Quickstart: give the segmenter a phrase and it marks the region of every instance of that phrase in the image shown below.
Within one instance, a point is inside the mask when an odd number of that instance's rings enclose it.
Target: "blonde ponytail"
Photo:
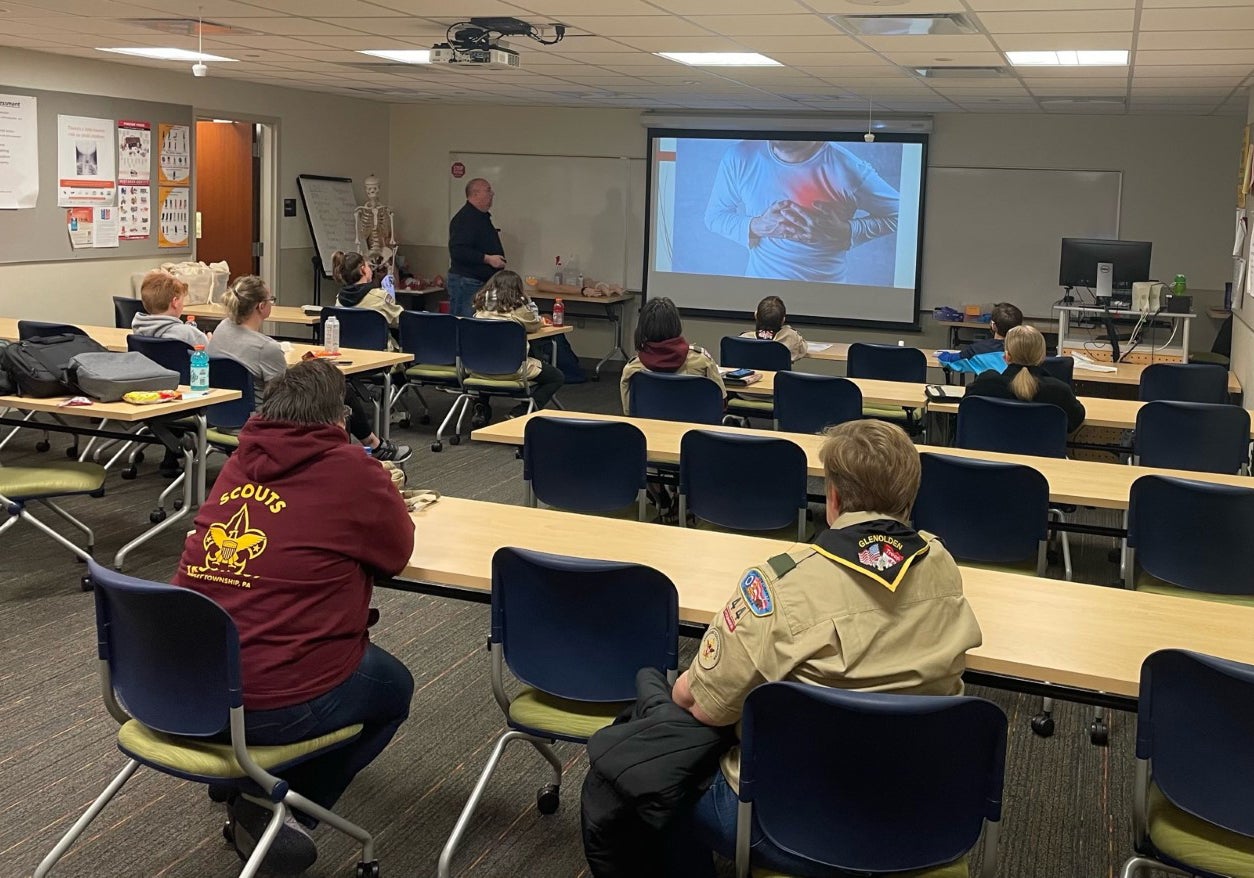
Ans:
[[[1039,381],[1029,370],[1025,365],[1014,377],[1010,383],[1011,390],[1018,399],[1031,402],[1035,399],[1039,386]]]
[[[259,276],[252,275],[238,277],[228,288],[224,295],[222,304],[233,322],[241,325],[269,296],[269,292],[263,280]]]
[[[1025,401],[1033,401],[1039,389],[1039,379],[1031,373],[1030,367],[1040,366],[1044,360],[1046,348],[1044,338],[1036,328],[1029,325],[1021,325],[1011,328],[1007,333],[1005,339],[1005,352],[1008,365],[1017,365],[1022,367],[1010,382],[1010,387],[1016,398]]]

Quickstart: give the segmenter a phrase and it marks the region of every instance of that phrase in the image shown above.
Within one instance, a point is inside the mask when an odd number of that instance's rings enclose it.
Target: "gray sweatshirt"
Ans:
[[[176,339],[191,345],[208,345],[209,340],[206,335],[193,325],[186,324],[174,316],[166,315],[152,315],[141,311],[134,316],[131,330],[136,334],[150,337]]]
[[[262,403],[266,383],[284,373],[287,367],[285,355],[279,343],[267,336],[226,319],[219,324],[208,344],[207,351],[210,356],[227,356],[241,363],[253,376],[255,384],[255,397],[257,407]]]

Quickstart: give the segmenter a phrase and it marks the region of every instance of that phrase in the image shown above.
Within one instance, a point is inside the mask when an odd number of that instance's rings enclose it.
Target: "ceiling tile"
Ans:
[[[1004,66],[1006,62],[1004,57],[996,51],[982,52],[955,52],[935,53],[902,51],[884,53],[888,60],[904,67],[942,66]]]
[[[819,16],[808,14],[758,14],[754,15],[723,15],[694,16],[687,19],[714,33],[731,36],[805,36],[834,29],[830,22]]]
[[[960,0],[905,0],[885,7],[883,11],[895,14],[920,13],[946,13],[967,11]],[[874,7],[870,7],[864,2],[851,2],[851,0],[808,0],[808,4],[817,12],[828,14],[851,14],[862,15],[875,14],[878,10]]]
[[[621,44],[647,53],[666,52],[729,52],[744,51],[744,47],[729,39],[715,36],[699,37],[659,37],[623,37],[618,40]]]
[[[1135,54],[1135,63],[1138,69],[1143,65],[1149,66],[1170,65],[1202,65],[1245,64],[1254,65],[1254,47],[1243,49],[1209,50],[1138,50]]]
[[[995,39],[998,46],[1003,52],[1014,51],[1055,50],[1065,49],[1076,50],[1132,50],[1132,32],[1107,33],[1051,33],[998,35]]]
[[[1132,32],[1134,25],[1134,9],[1123,10],[1028,12],[995,12],[981,13],[977,18],[995,37],[1002,34],[1083,33],[1114,31]]]
[[[763,12],[763,0],[651,0],[653,5],[669,12],[681,15],[750,14]],[[770,12],[777,14],[803,13],[808,11],[804,5],[796,0],[770,0]]]
[[[1138,40],[1138,50],[1179,50],[1242,49],[1254,46],[1254,30],[1229,30],[1223,31],[1195,30],[1180,32],[1157,31],[1141,33]]]
[[[1140,25],[1142,31],[1180,31],[1205,30],[1254,29],[1254,5],[1247,4],[1187,9],[1145,9],[1142,13]]]
[[[995,48],[986,36],[979,34],[962,35],[881,36],[875,37],[862,37],[860,41],[874,50],[887,54],[894,53],[927,53],[944,54],[989,51]]]
[[[828,53],[855,52],[860,49],[857,41],[851,37],[843,34],[833,27],[827,26],[826,31],[804,36],[756,35],[739,35],[732,38],[741,46],[750,50],[764,53],[774,58],[777,53]]]
[[[992,11],[1018,12],[1023,11],[1065,11],[1069,10],[1090,11],[1097,9],[1134,9],[1138,0],[967,0],[972,10],[978,13]]]
[[[564,18],[563,22],[589,33],[609,37],[654,36],[709,36],[710,32],[698,25],[670,15],[659,14],[655,15],[620,16],[580,16]]]

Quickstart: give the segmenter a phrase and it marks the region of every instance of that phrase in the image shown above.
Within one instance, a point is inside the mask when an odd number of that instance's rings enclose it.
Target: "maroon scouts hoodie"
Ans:
[[[339,685],[357,668],[368,642],[367,623],[374,571],[391,576],[403,569],[413,550],[414,528],[403,501],[384,469],[349,440],[340,426],[299,424],[253,417],[239,434],[239,448],[227,461],[195,519],[195,530],[188,536],[174,582],[210,597],[229,613],[239,630],[245,707],[252,710],[276,709],[309,701]]]

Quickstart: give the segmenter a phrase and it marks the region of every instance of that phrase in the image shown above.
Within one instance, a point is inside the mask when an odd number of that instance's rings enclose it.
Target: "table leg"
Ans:
[[[628,359],[623,348],[622,325],[622,311],[625,301],[606,305],[607,318],[612,325],[613,339],[613,345],[609,352],[600,360],[596,366],[592,377],[594,381],[599,380],[601,368],[608,363],[616,352],[622,355],[625,361]]]
[[[198,506],[204,503],[207,495],[207,458],[209,451],[207,440],[207,418],[204,411],[196,412],[195,418],[197,427],[196,450],[196,505]]]
[[[184,451],[183,502],[181,507],[162,521],[142,533],[119,549],[114,558],[114,568],[121,571],[127,555],[134,549],[150,540],[189,514],[194,501],[196,462],[191,453]]]
[[[382,418],[381,430],[382,438],[386,439],[390,438],[390,426],[392,403],[390,378],[391,372],[390,368],[383,372],[382,396],[381,400]]]
[[[1183,324],[1182,353],[1182,363],[1187,364],[1189,361],[1189,351],[1190,325],[1193,321],[1182,317],[1181,320]]]

